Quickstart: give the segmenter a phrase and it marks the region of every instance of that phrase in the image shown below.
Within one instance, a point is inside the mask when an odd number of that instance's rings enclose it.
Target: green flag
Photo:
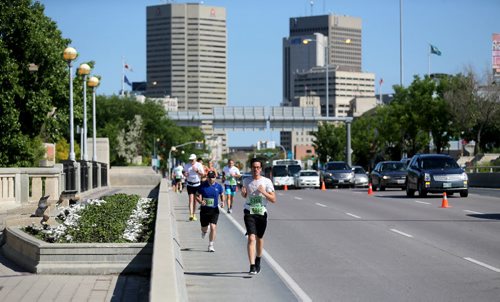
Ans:
[[[430,45],[430,53],[433,54],[437,54],[435,55],[441,56],[442,53],[441,52],[436,46]]]

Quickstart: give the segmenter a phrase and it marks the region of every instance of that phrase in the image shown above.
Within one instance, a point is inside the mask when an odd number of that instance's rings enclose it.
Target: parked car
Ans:
[[[449,195],[459,192],[461,197],[468,197],[468,176],[464,171],[451,156],[444,154],[418,154],[413,157],[408,167],[408,172],[406,180],[407,185],[406,190],[406,195],[410,197],[414,196],[415,191],[418,191],[420,197],[424,197],[429,193],[441,193],[445,192]]]
[[[374,190],[378,190],[383,191],[387,188],[400,188],[404,190],[406,187],[406,166],[403,162],[397,161],[382,161],[377,164],[373,170],[370,175],[370,180]]]
[[[369,182],[369,178],[368,175],[364,169],[360,166],[353,166],[354,176],[355,180],[354,181],[356,187],[367,187]]]
[[[334,161],[325,163],[324,169],[321,176],[324,182],[325,182],[325,186],[334,187],[346,186],[347,187],[354,187],[355,182],[354,181],[354,172],[348,164],[344,162],[340,161]]]
[[[318,172],[314,170],[302,170],[295,174],[294,180],[295,184],[295,188],[299,189],[304,188],[320,188],[320,176]]]

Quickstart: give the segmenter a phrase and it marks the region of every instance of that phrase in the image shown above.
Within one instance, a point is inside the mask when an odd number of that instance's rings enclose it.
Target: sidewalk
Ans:
[[[30,273],[8,260],[0,252],[0,301],[10,301],[14,302],[21,301],[149,301],[149,276],[131,275],[40,275]],[[96,198],[106,194],[122,193],[143,195],[147,196],[152,187],[132,187],[130,188],[109,188],[109,190],[101,191],[82,198]],[[28,207],[0,207],[0,225],[3,225],[3,220],[8,215],[24,214],[29,215],[34,209],[32,205]]]
[[[174,204],[174,211],[177,227],[178,235],[180,239],[181,255],[189,301],[294,301],[298,300],[272,269],[265,259],[262,260],[262,270],[260,274],[252,276],[248,274],[249,268],[246,247],[247,239],[227,216],[243,216],[243,209],[234,209],[233,214],[226,214],[224,210],[220,210],[217,232],[217,237],[214,245],[215,253],[208,252],[208,233],[205,239],[201,239],[200,221],[188,221],[188,198],[186,193],[179,194],[171,193],[171,199]]]

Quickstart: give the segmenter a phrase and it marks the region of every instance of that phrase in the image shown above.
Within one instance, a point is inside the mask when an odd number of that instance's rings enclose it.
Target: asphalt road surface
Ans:
[[[403,190],[389,190],[369,196],[366,189],[333,189],[328,191],[314,190],[299,190],[277,191],[277,204],[270,204],[268,229],[265,238],[265,250],[279,267],[282,280],[289,280],[312,301],[500,301],[500,199],[497,190],[471,190],[469,197],[463,198],[455,195],[448,197],[449,208],[442,208],[442,196],[430,195],[426,198],[407,198]],[[243,198],[238,193],[231,217],[241,226],[245,226],[242,220]],[[227,219],[227,215],[221,215],[221,219]]]

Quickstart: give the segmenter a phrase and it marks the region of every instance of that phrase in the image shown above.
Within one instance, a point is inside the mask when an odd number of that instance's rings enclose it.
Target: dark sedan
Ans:
[[[414,156],[408,166],[407,185],[406,193],[408,197],[412,197],[417,190],[420,197],[424,197],[429,193],[441,193],[445,192],[449,195],[459,193],[461,197],[468,197],[468,177],[464,170],[460,168],[456,161],[448,155],[442,154],[419,154]]]
[[[370,180],[372,184],[374,190],[378,190],[382,191],[388,188],[400,188],[404,190],[406,187],[405,183],[406,181],[406,174],[407,176],[406,166],[403,162],[397,161],[382,161],[377,164],[373,170],[370,175]]]

